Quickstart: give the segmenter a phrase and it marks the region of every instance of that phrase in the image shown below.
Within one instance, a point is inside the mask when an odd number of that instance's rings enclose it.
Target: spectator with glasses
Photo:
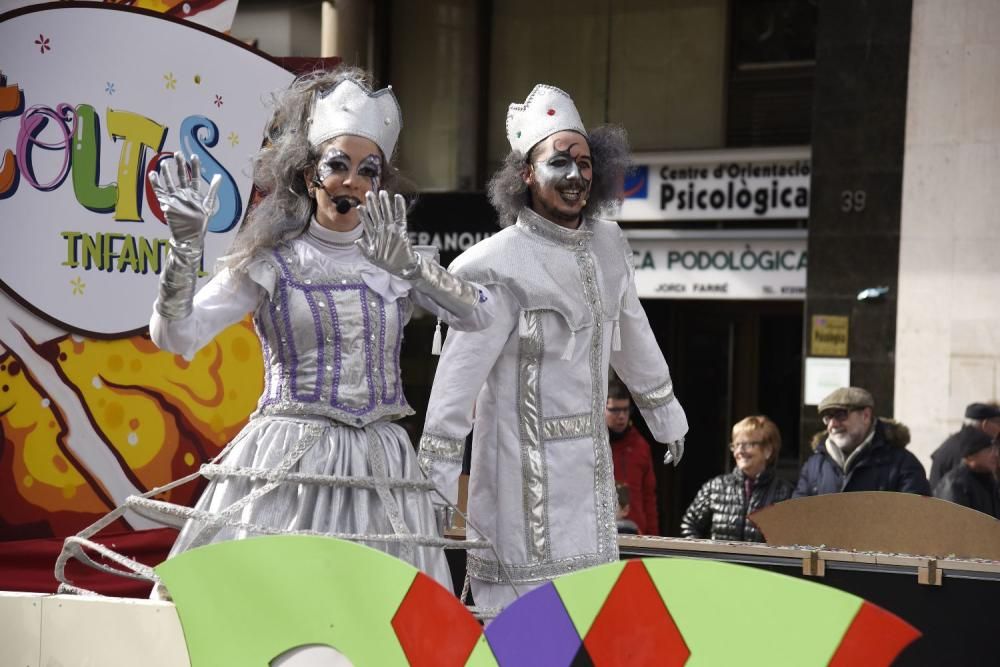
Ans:
[[[605,409],[605,422],[608,428],[614,475],[617,484],[624,484],[628,491],[629,509],[624,517],[635,523],[641,535],[660,535],[657,505],[657,487],[649,443],[631,422],[631,399],[629,391],[615,376],[609,383],[608,396]]]
[[[765,416],[748,416],[733,426],[731,448],[736,467],[732,472],[713,478],[703,485],[681,520],[681,532],[683,537],[704,538],[726,541],[742,541],[763,542],[763,536],[758,528],[748,517],[752,512],[792,497],[793,484],[774,475],[774,466],[782,443],[777,425]]]
[[[854,387],[843,387],[833,391],[818,404],[818,411],[826,429],[813,439],[814,452],[802,467],[794,497],[811,496],[831,493],[857,491],[893,491],[930,495],[930,488],[923,467],[918,460],[906,447],[910,440],[909,429],[901,423],[875,416],[873,396],[865,389]]]

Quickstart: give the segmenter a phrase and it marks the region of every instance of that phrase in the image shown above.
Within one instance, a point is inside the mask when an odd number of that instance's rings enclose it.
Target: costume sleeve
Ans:
[[[149,326],[151,338],[158,347],[190,360],[196,352],[212,340],[216,335],[229,326],[238,322],[259,305],[266,291],[245,272],[235,274],[224,268],[198,291],[194,298],[192,313],[179,320],[166,320],[154,309]]]
[[[679,401],[675,398],[668,366],[659,347],[636,292],[631,250],[622,236],[623,250],[628,272],[626,289],[617,325],[618,336],[613,335],[610,364],[628,388],[655,439],[662,443],[670,443],[681,439],[689,431],[685,413]]]
[[[681,520],[681,536],[691,538],[708,538],[710,534],[711,523],[710,490],[711,480],[700,488],[693,501],[686,511]]]
[[[457,484],[461,471],[466,437],[473,426],[473,411],[476,398],[511,333],[517,326],[519,310],[516,300],[504,287],[496,286],[490,290],[496,317],[491,326],[483,331],[450,331],[446,339],[434,379],[418,456],[421,469],[452,504],[457,503]]]
[[[455,331],[477,331],[487,328],[492,324],[495,314],[495,304],[489,290],[473,282],[474,287],[478,289],[479,301],[469,314],[462,316],[457,315],[449,311],[425,294],[415,289],[411,290],[409,296],[418,305],[433,314]]]
[[[649,445],[644,440],[643,459],[644,471],[643,478],[642,501],[644,505],[644,514],[646,524],[643,528],[643,532],[648,535],[659,535],[659,527],[657,503],[656,482]]]
[[[898,491],[917,494],[927,496],[931,496],[931,491],[924,468],[915,455],[908,451],[904,450],[905,455],[902,460],[900,466],[900,474]]]

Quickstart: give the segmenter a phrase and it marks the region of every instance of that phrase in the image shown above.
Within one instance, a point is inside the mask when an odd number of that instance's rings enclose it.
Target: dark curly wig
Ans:
[[[587,138],[593,162],[593,180],[590,193],[582,214],[591,217],[601,217],[620,204],[623,198],[622,185],[625,173],[631,165],[631,153],[625,129],[618,126],[604,125],[591,130]],[[498,222],[502,228],[515,223],[518,214],[523,207],[530,206],[530,191],[521,176],[532,158],[531,151],[527,157],[519,151],[511,151],[501,167],[488,183],[488,198],[498,213]]]

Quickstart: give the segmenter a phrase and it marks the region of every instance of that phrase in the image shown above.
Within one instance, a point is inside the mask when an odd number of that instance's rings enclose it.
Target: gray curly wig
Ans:
[[[229,253],[220,260],[220,266],[236,271],[244,269],[259,250],[276,247],[302,233],[314,212],[315,201],[309,197],[303,173],[312,168],[318,156],[308,140],[308,124],[314,96],[319,91],[329,90],[344,80],[353,80],[371,91],[372,85],[369,75],[357,67],[340,67],[332,71],[316,71],[297,77],[288,88],[272,95],[273,114],[265,134],[264,146],[253,159],[253,183],[264,196],[251,206],[245,221],[237,234]],[[392,156],[383,156],[382,188],[393,184],[395,172],[387,160]]]
[[[604,125],[591,130],[587,138],[593,162],[593,180],[590,193],[582,214],[589,217],[601,217],[623,201],[623,177],[631,165],[631,154],[626,131],[620,126]],[[513,224],[522,208],[531,205],[530,191],[521,176],[534,155],[535,145],[526,157],[520,150],[509,153],[500,169],[490,180],[487,187],[489,200],[498,212],[498,222],[502,228]]]

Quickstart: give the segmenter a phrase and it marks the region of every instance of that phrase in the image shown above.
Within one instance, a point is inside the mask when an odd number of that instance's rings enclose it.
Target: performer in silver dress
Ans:
[[[203,187],[196,158],[189,165],[179,153],[169,168],[149,177],[171,230],[171,249],[150,324],[151,337],[159,347],[189,358],[224,329],[251,313],[264,355],[264,389],[250,421],[226,449],[219,465],[204,466],[201,472],[212,479],[193,511],[146,498],[132,502],[135,511],[173,514],[187,520],[170,555],[204,544],[261,534],[292,532],[348,537],[407,560],[450,589],[451,583],[430,497],[434,488],[422,475],[407,433],[392,421],[413,413],[402,392],[400,353],[404,327],[416,303],[458,330],[480,330],[492,321],[492,301],[483,287],[452,277],[433,260],[416,253],[407,236],[405,202],[382,189],[392,172],[389,164],[400,130],[400,110],[391,89],[372,91],[360,70],[343,69],[299,77],[278,99],[267,146],[255,157],[254,181],[267,195],[252,209],[220,271],[195,295],[195,282],[217,184]]]
[[[507,135],[513,151],[490,184],[490,196],[505,229],[462,254],[450,268],[457,276],[489,286],[497,315],[492,327],[481,331],[449,333],[435,378],[420,448],[420,462],[445,495],[454,500],[466,436],[475,422],[469,495],[470,536],[486,538],[496,546],[500,559],[485,551],[469,552],[468,569],[476,605],[495,608],[561,574],[617,560],[615,487],[604,415],[609,364],[628,387],[657,441],[669,444],[668,462],[680,460],[687,423],[684,411],[675,397],[669,371],[635,291],[631,250],[617,224],[597,217],[621,197],[621,182],[630,154],[622,130],[608,127],[586,132],[571,98],[560,89],[539,84],[522,104],[511,104],[507,119]]]

